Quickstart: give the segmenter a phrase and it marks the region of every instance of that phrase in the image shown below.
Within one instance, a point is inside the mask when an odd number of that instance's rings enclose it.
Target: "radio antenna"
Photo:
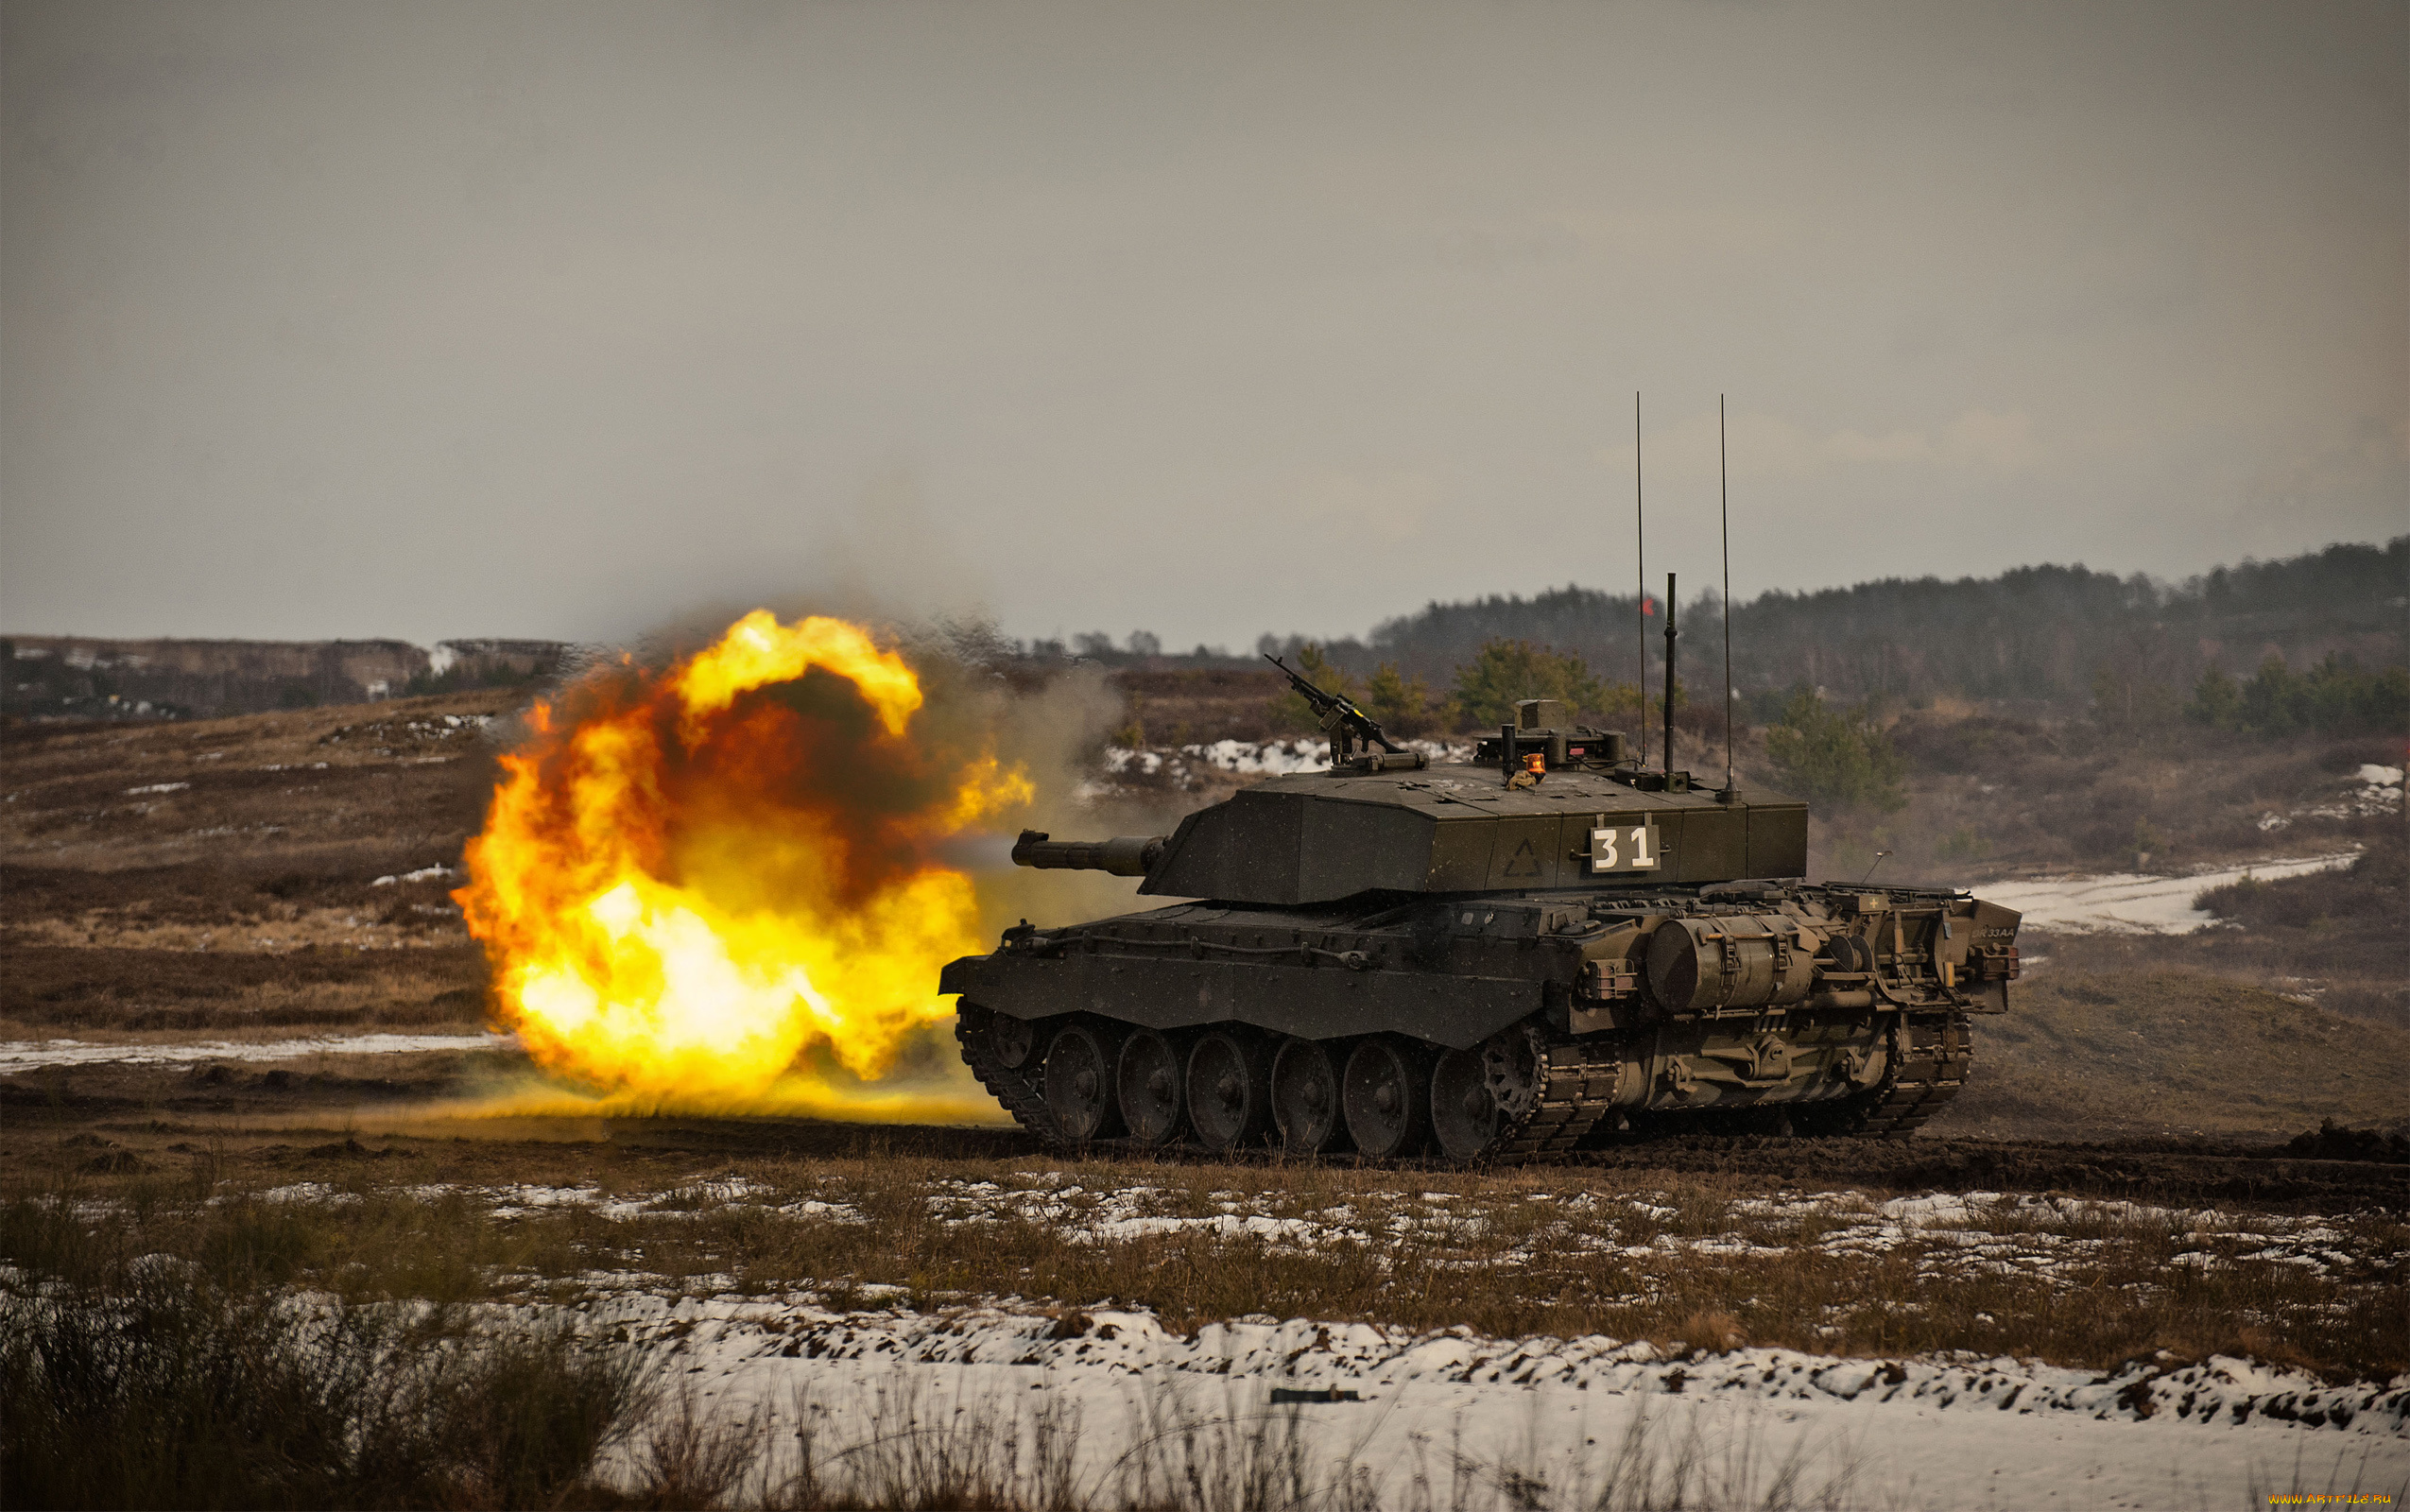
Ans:
[[[1663,632],[1666,666],[1664,687],[1663,724],[1663,745],[1664,769],[1669,779],[1673,772],[1674,746],[1674,715],[1676,694],[1676,623],[1677,576],[1669,571],[1665,609],[1665,627]]]
[[[1635,390],[1635,503],[1636,548],[1636,605],[1640,634],[1640,660],[1637,685],[1640,690],[1639,724],[1640,730],[1640,770],[1646,770],[1649,738],[1645,706],[1646,661],[1648,652],[1644,550],[1644,514],[1642,472],[1641,393]]]
[[[1725,684],[1724,717],[1727,749],[1727,780],[1721,796],[1726,802],[1735,801],[1738,794],[1734,774],[1731,652],[1731,621],[1729,516],[1729,466],[1725,432],[1725,396],[1719,394],[1719,482],[1723,565],[1724,660]]]

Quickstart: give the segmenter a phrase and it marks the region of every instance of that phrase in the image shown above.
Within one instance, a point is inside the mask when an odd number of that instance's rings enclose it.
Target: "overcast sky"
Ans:
[[[1703,586],[1714,572],[1715,396],[1728,391],[1737,592],[2065,560],[2165,576],[2410,530],[2410,6],[2331,4],[38,4],[0,9],[0,629],[128,636],[620,638],[703,605],[799,604],[852,582],[899,610],[987,609],[1017,636],[1153,628],[1171,645],[1358,631],[1432,598],[1632,582],[1632,391],[1644,390],[1652,567]]]

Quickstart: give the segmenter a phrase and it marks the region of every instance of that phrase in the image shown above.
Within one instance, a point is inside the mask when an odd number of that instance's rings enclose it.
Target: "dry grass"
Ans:
[[[2390,823],[2364,837],[2365,852],[2350,868],[2266,882],[2251,879],[2202,894],[2197,903],[2218,918],[2221,926],[2202,932],[2193,940],[2197,958],[2211,970],[2263,982],[2275,989],[2342,1014],[2410,1030],[2410,968],[2398,928],[2385,927],[2410,916],[2410,831]]]
[[[2188,935],[2026,932],[2020,942],[2032,968],[2018,993],[2003,1043],[2015,1046],[2018,1021],[2045,1022],[2068,1003],[2121,995],[2153,1017],[2157,1033],[2201,1020],[2192,1010],[2214,1004],[2249,1007],[2235,1028],[2248,1040],[2270,1016],[2290,1021],[2283,1031],[2241,1058],[2267,1084],[2229,1088],[2229,1108],[2265,1106],[2279,1094],[2309,1090],[2274,1072],[2285,1059],[2281,1046],[2309,1039],[2338,1044],[2372,1022],[2394,1033],[2367,1035],[2361,1052],[2341,1051],[2335,1089],[2349,1093],[2359,1057],[2399,1050],[2398,1033],[2410,1030],[2410,952],[2404,951],[2399,920],[2410,915],[2410,834],[2391,822],[2360,836],[2365,852],[2348,868],[2264,882],[2253,879],[2202,892],[2196,901],[2217,922]],[[2294,1015],[2265,1000],[2272,997],[2324,1011]],[[2353,1115],[2372,1119],[2400,1117],[2399,1106]],[[2256,989],[2257,996],[2235,997],[2224,989],[2238,984]],[[2215,1079],[2217,1067],[2204,1055],[2199,1070]]]
[[[443,860],[476,825],[491,787],[496,746],[475,726],[445,721],[492,719],[503,730],[525,697],[507,692],[489,692],[188,723],[92,727],[7,726],[0,733],[7,794],[0,810],[0,853],[15,864],[96,872],[188,864],[234,873],[260,867],[304,875],[372,877]]]
[[[590,1342],[559,1326],[514,1333],[474,1329],[443,1311],[365,1308],[263,1284],[243,1266],[183,1265],[157,1257],[133,1266],[99,1266],[93,1252],[72,1246],[44,1254],[40,1293],[0,1296],[0,1414],[9,1424],[0,1457],[11,1506],[169,1506],[317,1507],[557,1505],[587,1487],[597,1453],[632,1427],[645,1403],[644,1361],[635,1351]]]
[[[9,971],[0,985],[0,1031],[21,1037],[94,1032],[210,1031],[214,1038],[265,1028],[472,1028],[483,1020],[485,971],[483,954],[469,946],[406,951],[319,950],[277,954],[68,950],[19,946],[8,951]]]
[[[1186,1512],[1367,1512],[1390,1504],[1414,1512],[1672,1512],[1684,1507],[1747,1507],[1768,1512],[1854,1504],[1870,1478],[1858,1453],[1823,1454],[1805,1433],[1776,1453],[1760,1427],[1704,1435],[1696,1410],[1681,1418],[1635,1400],[1603,1441],[1552,1460],[1531,1443],[1491,1457],[1473,1451],[1460,1430],[1445,1447],[1416,1435],[1403,1464],[1366,1464],[1356,1452],[1317,1452],[1302,1413],[1185,1396],[1159,1381],[1141,1389],[1126,1437],[1129,1446],[1098,1473],[1078,1474],[1074,1450],[1083,1424],[1052,1400],[1032,1409],[990,1399],[964,1406],[934,1400],[901,1369],[893,1385],[877,1385],[873,1420],[912,1426],[836,1444],[812,1420],[817,1404],[800,1399],[787,1414],[679,1428],[675,1439],[703,1443],[731,1490],[758,1486],[758,1505],[767,1509],[971,1508],[1010,1512],[1182,1509]],[[766,1450],[783,1425],[793,1422],[800,1451],[793,1460]]]
[[[156,1252],[187,1257],[232,1282],[309,1285],[355,1298],[575,1297],[604,1274],[627,1273],[646,1288],[764,1297],[813,1291],[835,1306],[869,1296],[910,1308],[1007,1295],[1064,1308],[1143,1307],[1177,1330],[1252,1314],[1369,1321],[1419,1331],[1464,1325],[1494,1337],[1599,1334],[1711,1351],[1747,1343],[1850,1355],[1968,1350],[2102,1368],[2154,1352],[2257,1354],[2354,1379],[2410,1368],[2410,1322],[2400,1303],[2410,1229],[2383,1212],[2331,1217],[2339,1261],[2305,1265],[2274,1249],[2283,1220],[2186,1221],[2112,1205],[2005,1206],[1979,1213],[1976,1233],[1914,1227],[1874,1245],[1826,1246],[1836,1230],[1866,1219],[1849,1205],[1767,1202],[1727,1179],[1670,1177],[1643,1198],[1585,1195],[1568,1172],[1458,1173],[1073,1161],[1051,1177],[1022,1163],[913,1160],[733,1161],[711,1173],[748,1191],[613,1172],[605,1192],[668,1200],[619,1218],[573,1203],[495,1217],[496,1197],[424,1187],[429,1172],[358,1159],[319,1162],[320,1200],[271,1200],[212,1188],[225,1168],[198,1152],[188,1172],[90,1177],[77,1193],[21,1191],[0,1222],[0,1250],[37,1273],[69,1251],[112,1266]],[[1301,1232],[1231,1232],[1196,1224],[1152,1232],[1095,1228],[1098,1217],[1207,1218],[1230,1212],[1307,1224]],[[519,1179],[542,1180],[544,1159],[521,1151]]]
[[[1145,744],[1174,747],[1223,739],[1262,740],[1291,732],[1276,729],[1272,712],[1288,686],[1280,673],[1259,662],[1257,667],[1149,672],[1136,668],[1116,671],[1107,684],[1126,700],[1122,730],[1143,734]]]
[[[2139,1135],[2280,1137],[2315,1126],[2323,1117],[2356,1125],[2396,1126],[2406,1119],[2399,1078],[2387,1069],[2410,1056],[2410,1030],[2352,1019],[2196,968],[2128,961],[2153,954],[2145,948],[2081,938],[2027,947],[2049,952],[2047,963],[2015,987],[2009,1013],[1978,1022],[1974,1076],[1933,1129],[1976,1136],[2102,1139]]]
[[[2149,869],[2178,872],[2266,856],[2338,850],[2401,827],[2401,815],[2342,817],[2308,812],[2333,804],[2352,788],[2349,779],[2364,764],[2400,764],[2400,737],[2209,738],[2188,726],[2118,738],[2078,721],[2043,721],[1968,714],[1939,708],[1905,714],[1893,728],[1894,740],[1909,763],[1909,806],[1899,814],[1820,814],[1812,830],[1811,867],[1816,875],[1857,877],[1879,849],[1893,850],[1879,875],[1890,881],[1965,885],[2005,875],[2040,871],[2135,869],[2138,850],[2150,850]],[[2259,827],[2272,813],[2286,822],[2272,832]]]
[[[848,1157],[697,1159],[691,1148],[387,1138],[297,1147],[245,1134],[149,1149],[141,1170],[77,1172],[98,1136],[39,1151],[19,1129],[0,1216],[0,1306],[70,1290],[95,1302],[136,1295],[146,1276],[182,1276],[242,1347],[196,1346],[195,1358],[284,1362],[244,1429],[188,1396],[77,1398],[55,1439],[117,1443],[136,1416],[232,1444],[273,1436],[309,1448],[308,1476],[267,1484],[238,1455],[194,1456],[182,1481],[69,1487],[57,1504],[351,1504],[373,1500],[328,1423],[387,1423],[359,1350],[393,1348],[395,1318],[429,1317],[449,1371],[442,1441],[417,1452],[414,1503],[644,1506],[1111,1508],[1376,1505],[1368,1469],[1313,1455],[1280,1411],[1166,1390],[1137,1402],[1127,1452],[1101,1472],[1071,1473],[1080,1425],[1042,1398],[937,1402],[901,1368],[860,1439],[840,1436],[801,1399],[734,1419],[711,1418],[661,1357],[602,1338],[511,1345],[487,1360],[453,1346],[495,1301],[577,1305],[614,1291],[749,1297],[785,1309],[800,1292],[831,1312],[932,1311],[1015,1297],[1031,1309],[1146,1308],[1175,1329],[1263,1314],[1484,1332],[1647,1339],[1679,1359],[1751,1344],[1866,1357],[1962,1350],[2107,1369],[2137,1357],[2242,1354],[2346,1379],[2385,1378],[2410,1365],[2410,1311],[2401,1307],[2410,1228],[2381,1211],[2327,1217],[2311,1242],[2299,1220],[2006,1197],[1977,1201],[1869,1245],[1868,1199],[1769,1197],[1762,1182],[1652,1174],[1647,1190],[1594,1191],[1578,1168],[1479,1173],[1107,1160],[933,1158],[872,1130]],[[1581,1459],[1543,1463],[1505,1444],[1437,1446],[1406,1473],[1408,1504],[1434,1508],[1856,1504],[1862,1466],[1715,1440],[1638,1406]],[[353,1326],[353,1346],[279,1344],[277,1299],[302,1297]],[[528,1460],[542,1447],[541,1484],[513,1491],[498,1477]],[[592,1451],[613,1437],[631,1447],[606,1480]],[[1274,1232],[1228,1232],[1196,1221],[1272,1219]],[[12,1379],[11,1427],[31,1384]],[[1130,1218],[1190,1224],[1147,1233]],[[124,1455],[146,1475],[166,1461]]]
[[[1102,1509],[1323,1507],[1351,1512],[1376,1506],[1373,1469],[1309,1451],[1300,1415],[1156,1382],[1139,1394],[1110,1462],[1076,1474],[1080,1421],[1055,1398],[942,1400],[908,1369],[874,1386],[868,1437],[837,1439],[807,1398],[735,1418],[711,1417],[652,1349],[464,1307],[627,1249],[710,1258],[750,1238],[795,1259],[819,1254],[808,1237],[754,1228],[690,1191],[676,1218],[616,1226],[587,1212],[498,1221],[486,1202],[356,1189],[322,1205],[224,1190],[216,1160],[199,1160],[181,1177],[19,1194],[0,1207],[1,1408],[11,1426],[4,1453],[11,1505],[485,1506]],[[1417,1449],[1410,1504],[1431,1508],[1822,1504],[1843,1486],[1807,1484],[1802,1458],[1709,1447],[1634,1406],[1606,1451],[1568,1463]],[[855,1190],[878,1241],[926,1231],[928,1204],[900,1191]],[[607,1473],[597,1456],[616,1442],[631,1446],[619,1469]],[[790,1171],[822,1188],[843,1171]]]
[[[473,1026],[482,1017],[485,970],[439,879],[376,885],[376,879],[456,863],[492,786],[494,745],[472,720],[508,717],[511,696],[490,693],[195,723],[80,729],[16,725],[0,733],[7,796],[0,820],[0,1034],[185,1030],[237,1034],[266,1028]]]

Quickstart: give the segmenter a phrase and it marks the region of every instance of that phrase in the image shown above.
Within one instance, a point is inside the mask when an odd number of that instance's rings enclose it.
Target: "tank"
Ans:
[[[1184,902],[1072,925],[1008,927],[995,951],[945,966],[940,990],[958,995],[957,1038],[969,1067],[1019,1123],[1059,1146],[1112,1140],[1227,1151],[1269,1144],[1296,1156],[1423,1157],[1462,1163],[1538,1160],[1650,1129],[1901,1139],[1927,1122],[1967,1081],[1974,1018],[2006,1011],[2020,914],[1960,891],[1806,882],[1807,805],[1767,789],[1702,788],[1684,770],[1641,770],[1618,734],[1569,723],[1560,705],[1535,698],[1465,764],[1438,764],[1395,746],[1351,704],[1334,715],[1332,769],[1273,778],[1186,816],[1172,834],[1070,842],[1025,831],[1012,851],[1018,865],[1142,877],[1139,893]]]

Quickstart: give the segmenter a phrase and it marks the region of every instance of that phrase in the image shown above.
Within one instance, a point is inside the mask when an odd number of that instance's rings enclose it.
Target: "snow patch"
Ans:
[[[460,875],[459,870],[438,864],[405,873],[381,876],[372,881],[371,885],[379,886],[450,879]]]
[[[2107,1372],[1971,1355],[1837,1358],[1770,1347],[1670,1356],[1653,1345],[1603,1336],[1492,1338],[1462,1327],[1421,1332],[1359,1322],[1256,1318],[1209,1323],[1185,1335],[1168,1331],[1147,1311],[1041,1312],[1002,1297],[932,1311],[827,1311],[814,1297],[675,1298],[625,1291],[594,1302],[592,1315],[638,1338],[687,1324],[674,1337],[702,1337],[695,1323],[718,1322],[712,1343],[730,1359],[797,1358],[802,1343],[813,1360],[907,1359],[929,1365],[1007,1364],[1043,1371],[1124,1376],[1185,1373],[1287,1386],[1354,1389],[1373,1397],[1419,1382],[1763,1400],[1773,1402],[1848,1401],[1915,1403],[1929,1412],[1978,1411],[2137,1421],[2160,1418],[2202,1426],[2257,1421],[2396,1437],[2410,1434],[2410,1376],[2335,1385],[2305,1373],[2235,1357],[2136,1360]]]
[[[1103,755],[1103,777],[1087,779],[1078,791],[1084,799],[1115,794],[1115,780],[1170,785],[1184,791],[1198,787],[1197,770],[1214,770],[1244,776],[1265,777],[1328,770],[1331,765],[1331,742],[1317,737],[1256,742],[1232,739],[1172,747],[1108,747]],[[1470,744],[1410,740],[1401,743],[1409,750],[1422,752],[1434,765],[1470,761],[1473,747]]]
[[[43,1067],[97,1064],[160,1065],[219,1060],[256,1062],[286,1060],[322,1055],[381,1055],[461,1050],[514,1050],[519,1046],[516,1035],[488,1033],[473,1035],[417,1035],[385,1034],[251,1042],[220,1040],[153,1043],[90,1043],[70,1039],[0,1042],[0,1075]]]
[[[1175,1334],[1146,1311],[1045,1309],[1003,1297],[916,1313],[893,1297],[840,1310],[820,1295],[670,1297],[627,1288],[578,1304],[586,1325],[664,1349],[704,1407],[738,1422],[757,1405],[782,1409],[808,1395],[824,1446],[867,1441],[913,1400],[938,1414],[993,1413],[1001,1425],[1040,1405],[1068,1414],[1083,1484],[1096,1484],[1131,1444],[1171,1423],[1295,1426],[1303,1463],[1317,1475],[1344,1456],[1364,1505],[1408,1505],[1419,1466],[1446,1485],[1451,1454],[1540,1470],[1598,1464],[1640,1416],[1675,1440],[1748,1448],[1845,1489],[1803,1504],[1897,1507],[2211,1504],[2238,1485],[2326,1480],[2392,1486],[2410,1464],[2410,1378],[2340,1385],[2239,1358],[2139,1361],[2101,1373],[1997,1357],[1836,1358],[1766,1348],[1679,1356],[1609,1337],[1491,1337],[1462,1328],[1420,1332],[1353,1323],[1249,1316]],[[1265,1416],[1273,1388],[1353,1392],[1357,1398]],[[556,1310],[534,1304],[508,1310],[533,1322]]]
[[[2288,858],[2180,876],[2155,876],[2127,873],[2061,876],[1999,884],[1981,888],[1983,900],[2023,912],[2025,926],[2047,930],[2187,934],[2214,923],[2212,916],[2194,903],[2200,893],[2248,879],[2271,880],[2341,868],[2358,860],[2358,850],[2304,858]]]

